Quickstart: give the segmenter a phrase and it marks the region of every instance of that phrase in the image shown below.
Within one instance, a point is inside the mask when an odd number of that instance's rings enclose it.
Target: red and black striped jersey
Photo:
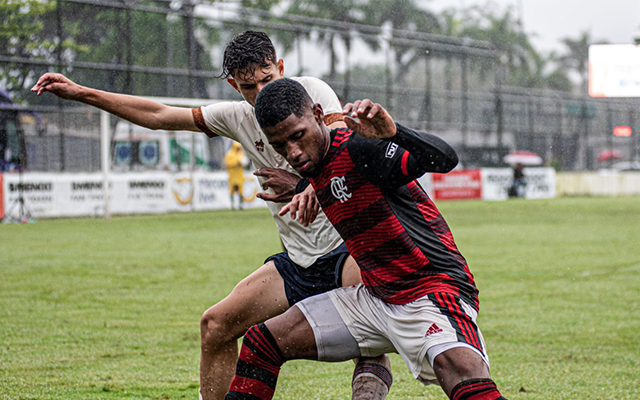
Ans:
[[[343,238],[349,250],[361,269],[363,282],[373,295],[393,304],[406,304],[430,293],[445,292],[460,296],[477,309],[478,305],[478,291],[466,261],[458,249],[446,221],[416,179],[426,172],[447,172],[454,168],[458,161],[456,153],[446,142],[434,135],[415,131],[398,125],[397,134],[390,140],[366,139],[346,129],[337,129],[331,132],[331,146],[323,161],[321,173],[310,179],[324,212]]]

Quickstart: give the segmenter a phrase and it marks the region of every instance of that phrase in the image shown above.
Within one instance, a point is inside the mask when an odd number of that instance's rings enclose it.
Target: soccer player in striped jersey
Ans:
[[[446,142],[434,135],[412,130],[395,123],[383,107],[368,100],[358,101],[345,107],[347,129],[340,128],[330,131],[323,122],[322,106],[312,101],[302,86],[293,80],[283,79],[267,85],[257,97],[255,109],[257,118],[271,145],[303,176],[308,178],[326,215],[342,237],[362,271],[363,284],[338,289],[303,300],[282,315],[250,328],[245,337],[227,400],[242,399],[272,399],[281,365],[290,359],[308,359],[326,361],[341,361],[360,356],[374,356],[389,352],[399,353],[414,376],[425,384],[439,384],[451,400],[504,400],[490,376],[485,344],[476,322],[478,310],[478,291],[466,262],[456,245],[447,223],[416,179],[427,172],[446,173],[454,168],[458,161],[456,153]],[[295,197],[281,212],[296,217],[299,207]]]

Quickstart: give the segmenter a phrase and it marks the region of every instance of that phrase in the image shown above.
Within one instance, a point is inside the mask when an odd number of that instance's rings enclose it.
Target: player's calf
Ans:
[[[384,400],[388,394],[392,383],[392,377],[390,369],[390,363],[389,358],[385,355],[374,358],[360,358],[354,371],[352,382],[352,400]]]
[[[250,327],[245,335],[237,364],[236,373],[232,381],[225,400],[269,400],[273,397],[280,369],[285,360],[283,355],[274,338],[265,323]]]

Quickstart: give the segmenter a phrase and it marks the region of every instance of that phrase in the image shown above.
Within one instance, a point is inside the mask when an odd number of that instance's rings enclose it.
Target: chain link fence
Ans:
[[[388,108],[396,120],[409,126],[437,133],[455,146],[465,167],[504,166],[503,157],[511,151],[532,151],[541,156],[545,163],[562,170],[582,170],[608,167],[617,160],[636,160],[640,157],[638,100],[598,100],[566,93],[504,86],[504,69],[493,46],[489,43],[392,29],[291,16],[279,17],[272,14],[225,4],[203,4],[173,9],[165,2],[158,2],[161,6],[143,6],[139,3],[84,0],[60,0],[66,13],[61,12],[59,22],[65,27],[65,17],[74,5],[114,11],[116,20],[125,21],[119,54],[105,54],[102,62],[66,59],[60,51],[54,60],[20,57],[13,54],[0,54],[0,68],[7,72],[17,68],[28,73],[27,82],[34,82],[43,72],[60,71],[79,83],[95,82],[98,89],[148,96],[200,98],[203,106],[211,99],[240,100],[239,95],[223,80],[215,78],[219,72],[224,45],[232,36],[247,29],[264,30],[272,37],[280,56],[286,59],[286,75],[312,75],[324,79],[345,102],[368,97]],[[13,104],[7,94],[0,103],[0,152],[3,170],[15,169],[21,163],[26,171],[96,171],[100,169],[99,110],[50,95],[38,97],[24,89],[11,92],[21,102]],[[145,63],[133,57],[135,38],[144,35],[149,25],[130,23],[156,13],[168,21],[179,21],[181,37],[164,40],[164,60]],[[129,168],[188,168],[195,164],[182,162],[181,152],[194,151],[174,134],[161,139],[173,143],[169,165],[130,163]],[[206,140],[206,158],[198,168],[220,168],[226,143],[219,139]],[[117,131],[122,122],[112,117],[112,162],[117,162]],[[630,126],[634,134],[618,138],[612,134],[614,126]],[[203,37],[214,32],[217,37],[214,43],[207,42]],[[159,35],[172,35],[170,26]]]

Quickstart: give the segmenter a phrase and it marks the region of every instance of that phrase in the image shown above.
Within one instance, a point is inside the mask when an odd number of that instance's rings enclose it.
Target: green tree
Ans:
[[[0,18],[3,22],[3,27],[0,31],[0,52],[2,56],[30,60],[40,60],[55,66],[57,62],[57,55],[58,45],[61,45],[61,55],[64,59],[68,59],[70,53],[86,50],[71,38],[67,39],[60,43],[56,28],[56,3],[52,1],[26,0],[0,0]],[[14,94],[14,98],[19,101],[24,98],[22,90],[31,83],[38,72],[26,63],[16,62],[3,62],[0,67],[0,86]]]
[[[17,99],[24,98],[28,88],[43,71],[55,71],[72,74],[73,78],[87,85],[113,91],[156,95],[191,96],[187,89],[190,81],[185,77],[146,73],[135,73],[124,68],[99,69],[89,68],[60,69],[58,59],[62,58],[63,65],[73,62],[100,63],[154,67],[187,68],[189,64],[186,41],[188,29],[187,19],[174,14],[192,6],[189,2],[182,3],[178,9],[171,11],[169,2],[147,0],[135,4],[154,8],[160,12],[148,12],[51,0],[0,0],[0,15],[7,23],[7,29],[0,30],[0,50],[4,56],[27,59],[40,63],[40,68],[26,63],[1,63],[0,84],[12,92]],[[220,39],[218,29],[197,20],[195,26],[196,37],[193,68],[204,70],[212,68],[206,48]],[[207,97],[205,80],[194,76],[195,96]],[[29,99],[33,102],[53,101],[46,97]],[[57,17],[59,11],[62,21],[62,29],[58,28]]]

